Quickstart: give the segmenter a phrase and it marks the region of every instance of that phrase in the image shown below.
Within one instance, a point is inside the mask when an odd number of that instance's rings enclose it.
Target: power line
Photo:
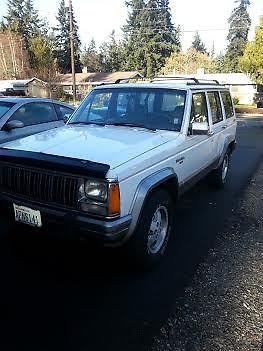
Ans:
[[[166,27],[151,28],[140,30],[141,29],[131,30],[123,30],[121,31],[125,34],[137,35],[135,34],[151,34],[155,32],[156,31],[167,31],[171,32],[171,29],[174,30],[178,29],[170,26]],[[224,32],[229,30],[229,27],[225,28],[213,28],[201,29],[185,30],[181,30],[179,27],[179,34],[182,33],[186,33],[205,32],[211,32],[220,31]],[[123,34],[115,34],[115,37],[123,37]],[[245,27],[237,27],[237,29],[248,29]],[[87,32],[82,32],[82,36],[84,34],[91,34]]]

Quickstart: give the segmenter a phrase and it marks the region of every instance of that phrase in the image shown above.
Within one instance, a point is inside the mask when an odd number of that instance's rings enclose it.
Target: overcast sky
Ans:
[[[190,46],[195,30],[199,30],[200,34],[208,49],[211,49],[214,42],[216,52],[224,51],[226,44],[226,37],[228,30],[227,20],[234,6],[234,0],[170,0],[170,5],[172,9],[173,19],[175,23],[181,25],[182,33],[181,41],[184,49]],[[108,36],[113,29],[116,31],[117,38],[121,38],[121,28],[127,17],[127,11],[125,5],[125,0],[72,0],[76,17],[79,23],[81,40],[84,45],[93,37],[99,44],[108,38]],[[35,4],[40,12],[41,16],[47,17],[51,25],[55,25],[55,17],[59,0],[35,0]],[[250,14],[253,22],[250,38],[252,37],[256,26],[259,22],[259,16],[263,14],[263,0],[251,0]],[[6,12],[6,6],[7,0],[0,0],[1,4],[0,13],[0,19]]]

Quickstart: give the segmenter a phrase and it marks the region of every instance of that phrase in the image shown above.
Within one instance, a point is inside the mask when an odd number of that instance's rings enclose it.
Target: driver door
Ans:
[[[190,181],[192,181],[194,177],[199,175],[203,171],[205,172],[207,168],[211,165],[214,159],[214,153],[213,155],[214,147],[214,143],[215,139],[213,134],[208,133],[200,135],[193,135],[192,130],[192,123],[202,123],[206,122],[209,124],[209,128],[211,128],[211,125],[209,117],[207,100],[207,96],[205,92],[194,92],[192,95],[192,103],[190,121],[189,126],[189,130],[188,134],[184,143],[184,152],[180,156],[183,161],[181,169],[182,173],[182,177],[183,183]]]

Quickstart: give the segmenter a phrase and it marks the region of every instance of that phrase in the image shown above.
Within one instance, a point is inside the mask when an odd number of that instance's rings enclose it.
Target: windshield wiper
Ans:
[[[146,129],[153,131],[156,131],[156,129],[151,127],[146,126],[141,124],[125,122],[114,122],[106,125],[120,126],[135,127]]]
[[[70,125],[76,125],[80,124],[87,125],[94,125],[103,126],[104,128],[105,124],[104,123],[92,122],[88,122],[74,121],[76,122],[71,122],[67,124]]]

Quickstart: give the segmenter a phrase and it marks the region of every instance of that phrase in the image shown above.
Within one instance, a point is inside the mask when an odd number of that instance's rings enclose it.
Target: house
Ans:
[[[202,79],[202,78],[207,79],[216,80],[220,83],[229,86],[232,96],[238,99],[240,104],[251,105],[255,103],[255,97],[260,90],[261,86],[254,83],[248,75],[244,73],[220,73],[210,74],[204,73],[204,70],[198,70],[196,77]]]
[[[138,72],[134,71],[124,72],[126,71],[120,72],[109,73],[95,72],[91,73],[89,72],[85,72],[85,68],[82,73],[76,73],[76,85],[77,93],[82,95],[87,93],[92,87],[104,84],[115,84],[122,81],[128,81],[132,79],[141,79],[144,77]],[[59,74],[54,84],[62,87],[65,94],[72,95],[73,93],[72,74]]]
[[[26,87],[25,92],[26,90],[26,95],[32,97],[47,98],[51,98],[51,91],[49,86],[48,83],[35,77],[26,82]]]
[[[259,100],[259,96],[263,95],[263,86],[258,84],[254,83],[248,75],[244,73],[213,73],[215,74],[205,73],[204,68],[198,69],[196,74],[187,75],[183,74],[178,74],[175,72],[173,72],[172,76],[185,77],[194,77],[198,79],[212,80],[216,80],[221,84],[223,84],[229,87],[233,98],[237,98],[240,104],[249,105],[256,104]]]

